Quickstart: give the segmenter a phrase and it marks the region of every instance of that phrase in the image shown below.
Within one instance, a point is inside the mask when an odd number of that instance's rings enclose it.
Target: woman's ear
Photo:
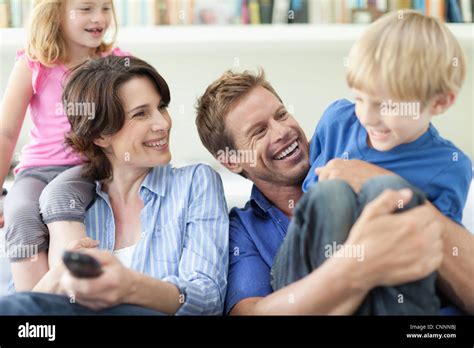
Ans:
[[[456,99],[456,94],[452,92],[448,92],[448,93],[437,95],[433,100],[433,101],[429,107],[429,111],[432,116],[435,116],[443,113],[453,105]]]
[[[110,145],[110,137],[104,136],[106,137],[101,136],[93,141],[95,145],[96,145],[103,148],[108,148]]]

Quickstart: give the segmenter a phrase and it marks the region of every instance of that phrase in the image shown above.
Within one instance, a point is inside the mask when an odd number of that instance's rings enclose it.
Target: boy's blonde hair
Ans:
[[[459,44],[449,29],[438,19],[426,16],[416,11],[409,10],[388,13],[370,25],[363,35],[353,46],[349,55],[346,79],[349,87],[358,89],[368,93],[374,93],[384,87],[393,99],[408,101],[418,101],[424,106],[436,95],[451,92],[457,93],[461,87],[466,73],[466,66],[464,54]]]
[[[34,2],[28,29],[26,54],[30,59],[38,61],[45,66],[51,67],[60,62],[67,62],[68,58],[65,41],[60,32],[60,26],[66,0],[35,0]],[[115,9],[112,0],[111,7],[113,21],[109,27],[112,31],[111,42],[107,43],[103,42],[97,48],[95,53],[98,54],[110,51],[116,39],[117,23]]]

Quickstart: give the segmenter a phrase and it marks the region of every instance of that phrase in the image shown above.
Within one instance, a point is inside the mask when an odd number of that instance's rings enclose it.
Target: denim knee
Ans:
[[[300,206],[304,207],[306,214],[311,213],[316,213],[316,211],[323,215],[330,214],[347,210],[351,210],[355,208],[356,199],[356,195],[351,186],[343,180],[334,179],[332,180],[322,181],[317,183],[306,192],[301,201]]]
[[[403,211],[423,204],[426,199],[426,195],[418,188],[412,185],[398,175],[384,175],[372,178],[368,180],[363,184],[359,195],[359,199],[361,206],[363,206],[373,200],[383,192],[388,189],[393,190],[399,190],[407,188],[413,192],[412,198],[408,204],[398,210],[399,211]]]
[[[310,228],[301,228],[300,234],[307,235],[317,230],[319,235],[317,239],[326,238],[332,239],[342,242],[347,238],[347,233],[357,217],[358,205],[357,195],[349,184],[342,180],[326,180],[318,183],[307,192],[306,192],[298,206],[293,219],[304,221],[304,226],[310,226]],[[332,231],[329,235],[326,231]]]

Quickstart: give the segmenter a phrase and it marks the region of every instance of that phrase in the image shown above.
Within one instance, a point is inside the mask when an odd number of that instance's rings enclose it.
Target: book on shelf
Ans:
[[[337,23],[341,24],[352,23],[370,23],[388,11],[407,9],[413,9],[448,22],[460,23],[464,22],[469,23],[473,22],[474,0],[114,0],[119,27],[138,26],[212,24],[222,25],[235,24],[290,24],[295,23],[324,24]],[[33,0],[0,0],[0,27],[25,27],[30,15]]]
[[[0,28],[8,27],[11,26],[10,16],[9,15],[10,11],[9,4],[6,0],[0,0]]]
[[[290,0],[289,13],[288,18],[288,22],[289,24],[294,23],[309,23],[308,17],[309,9],[309,1],[307,0]]]
[[[260,23],[263,24],[270,24],[272,23],[273,5],[273,1],[271,0],[259,0],[260,10]]]

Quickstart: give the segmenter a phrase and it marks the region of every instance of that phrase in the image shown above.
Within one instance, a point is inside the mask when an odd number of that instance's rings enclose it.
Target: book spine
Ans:
[[[241,16],[242,24],[249,24],[250,20],[249,19],[249,13],[248,0],[243,0],[242,3],[242,9]]]
[[[4,0],[0,0],[0,27],[5,28],[10,26],[10,13],[8,1]]]
[[[21,0],[10,0],[10,4],[11,22],[12,27],[21,27],[23,23],[22,7]]]
[[[446,21],[446,1],[444,0],[438,0],[440,1],[439,8],[439,15],[440,20],[445,21]]]
[[[140,15],[139,17],[141,26],[147,26],[149,22],[150,12],[149,13],[150,5],[150,0],[140,0]]]
[[[449,21],[456,23],[459,23],[463,21],[461,11],[458,4],[456,0],[448,0],[448,17]]]
[[[258,0],[249,0],[248,5],[249,14],[250,20],[250,24],[256,25],[254,24],[260,24],[260,6]]]
[[[461,8],[463,16],[464,22],[468,23],[472,22],[472,4],[470,0],[461,0]]]
[[[289,0],[276,0],[274,1],[273,14],[272,19],[273,23],[287,23],[288,21],[289,4],[290,4]]]
[[[376,3],[376,7],[380,12],[384,12],[383,13],[388,11],[388,1],[386,0],[377,0]]]
[[[260,22],[263,24],[268,24],[272,23],[273,2],[272,0],[259,0],[260,8]]]

